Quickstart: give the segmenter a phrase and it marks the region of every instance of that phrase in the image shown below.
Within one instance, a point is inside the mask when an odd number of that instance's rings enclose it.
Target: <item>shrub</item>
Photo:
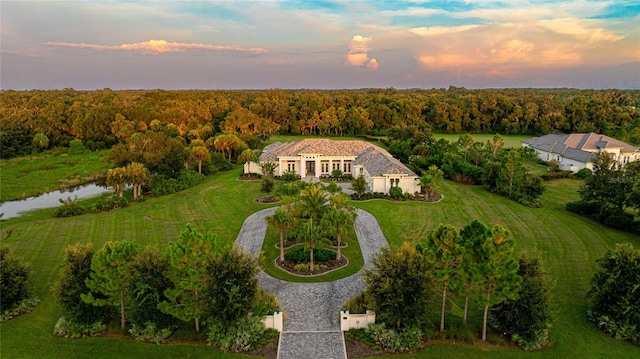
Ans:
[[[370,324],[365,330],[371,337],[373,341],[383,349],[391,353],[404,352],[417,349],[422,340],[423,334],[419,328],[415,327],[407,327],[401,330],[387,329],[384,324]]]
[[[153,176],[152,184],[150,190],[150,191],[154,196],[158,196],[176,193],[185,189],[196,185],[200,183],[204,180],[204,175],[194,171],[182,171],[177,178],[171,178],[164,175],[157,175]]]
[[[69,197],[65,200],[61,199],[59,201],[63,204],[54,211],[54,216],[58,218],[76,216],[84,214],[86,210],[83,206],[78,203],[77,198],[74,200]]]
[[[361,292],[361,293],[354,297],[348,300],[342,308],[342,309],[351,312],[349,313],[354,313],[365,314],[369,306],[368,300],[365,292]]]
[[[252,315],[258,316],[260,317],[268,315],[281,311],[281,306],[274,294],[267,293],[262,287],[259,287],[257,291],[255,296],[253,309],[251,311]]]
[[[310,258],[310,251],[304,246],[297,246],[286,253],[286,258],[291,261],[296,262],[308,262]],[[316,248],[314,251],[314,261],[323,262],[329,261],[335,259],[336,254],[332,251],[327,249],[320,248]]]
[[[151,322],[147,322],[144,327],[140,327],[133,323],[131,327],[128,332],[134,337],[136,341],[149,342],[157,344],[160,344],[166,341],[172,333],[172,331],[170,328],[158,329],[155,324]]]
[[[39,298],[31,297],[22,300],[16,305],[7,310],[3,310],[0,314],[0,322],[9,320],[17,316],[31,312],[40,302]]]
[[[212,323],[208,326],[207,341],[208,345],[216,346],[224,351],[243,352],[259,349],[277,336],[277,331],[271,329],[267,329],[262,321],[261,317],[255,316],[247,316],[234,323],[224,323],[216,322]]]
[[[114,210],[126,207],[128,205],[128,201],[126,198],[117,196],[113,196],[101,198],[93,207],[91,211],[95,213]]]
[[[399,187],[391,187],[389,190],[389,196],[394,199],[396,200],[401,198],[403,197],[403,193],[401,188]]]
[[[633,215],[627,214],[622,212],[622,213],[615,212],[605,218],[604,223],[608,226],[618,229],[627,230],[632,227],[633,223]]]
[[[581,200],[573,202],[568,202],[565,206],[566,210],[573,212],[583,215],[592,215],[596,213],[599,209],[598,203],[592,202],[588,202]]]
[[[341,170],[337,169],[331,172],[331,177],[342,177],[343,173]]]
[[[69,153],[71,154],[75,154],[82,153],[85,149],[82,140],[78,139],[74,139],[69,142]]]
[[[0,247],[0,311],[4,313],[6,311],[12,309],[20,304],[24,300],[30,296],[29,276],[31,271],[30,267],[24,263],[22,259],[13,255],[8,247]]]
[[[107,326],[101,322],[96,322],[87,325],[75,323],[75,322],[68,320],[64,317],[62,317],[55,323],[53,334],[59,336],[76,339],[78,338],[89,337],[94,336],[106,330]]]
[[[590,169],[586,168],[583,168],[573,175],[573,176],[580,179],[585,179],[590,176],[592,175],[592,171]]]
[[[227,171],[233,169],[233,164],[227,160],[227,158],[224,153],[218,152],[212,152],[211,155],[211,165],[215,168],[211,170],[208,170],[214,173],[218,171]]]
[[[273,177],[269,176],[265,176],[262,180],[261,187],[262,192],[271,193],[273,190],[275,185],[275,181]]]
[[[301,178],[300,177],[295,171],[286,171],[281,175],[280,179],[285,182],[292,182],[297,181]]]
[[[544,181],[548,181],[561,178],[566,178],[573,173],[570,171],[559,171],[557,172],[551,172],[541,175],[541,177]]]

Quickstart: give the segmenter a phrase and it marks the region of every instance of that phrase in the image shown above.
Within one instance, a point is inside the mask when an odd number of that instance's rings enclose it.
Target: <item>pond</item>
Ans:
[[[93,197],[103,193],[114,192],[110,189],[101,184],[92,183],[79,186],[50,192],[20,200],[8,201],[0,203],[0,213],[2,213],[1,220],[13,218],[21,216],[23,212],[39,209],[61,206],[60,199],[66,200],[68,197],[82,199]]]

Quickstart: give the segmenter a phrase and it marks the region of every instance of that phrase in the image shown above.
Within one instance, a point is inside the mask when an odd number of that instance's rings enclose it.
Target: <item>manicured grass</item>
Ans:
[[[76,154],[61,154],[51,151],[36,155],[0,160],[0,201],[5,201],[18,199],[36,195],[42,193],[78,185],[104,178],[109,167],[108,160],[108,150],[103,151],[87,152]]]
[[[521,147],[521,141],[533,137],[528,135],[507,135],[501,134],[502,139],[503,137],[505,148],[515,147]],[[481,142],[485,143],[489,140],[492,140],[495,134],[471,134],[473,138],[474,142]],[[434,137],[437,139],[443,138],[450,142],[457,142],[461,134],[434,134]]]
[[[276,246],[279,242],[279,232],[272,228],[268,228],[262,251],[261,266],[265,272],[273,277],[288,281],[309,283],[318,282],[331,281],[347,277],[358,272],[365,263],[361,255],[360,248],[358,241],[354,240],[355,236],[354,233],[343,235],[343,242],[349,243],[347,247],[342,248],[341,253],[350,260],[347,266],[331,272],[316,276],[297,276],[289,273],[281,269],[274,263],[275,259],[279,257],[280,251]]]
[[[3,221],[1,231],[2,244],[10,247],[15,254],[21,256],[30,263],[33,271],[32,277],[35,293],[42,301],[35,311],[0,325],[3,358],[112,358],[116,357],[145,358],[159,357],[180,358],[210,357],[217,358],[235,358],[241,356],[220,353],[204,345],[156,345],[140,343],[130,339],[96,338],[77,340],[62,339],[52,335],[54,326],[60,314],[50,287],[58,277],[59,266],[66,246],[77,242],[92,242],[96,251],[108,240],[135,240],[144,245],[153,245],[164,249],[169,241],[176,240],[185,223],[192,223],[199,232],[213,231],[222,245],[233,243],[246,217],[267,206],[254,203],[252,199],[259,196],[260,181],[238,181],[240,166],[234,170],[209,177],[202,184],[174,195],[157,198],[148,198],[145,202],[132,204],[128,207],[120,210],[68,218],[51,218],[52,209],[34,212],[31,216]]]
[[[168,242],[176,239],[185,223],[192,223],[199,232],[213,231],[221,244],[232,244],[247,216],[270,205],[253,203],[253,198],[260,196],[260,181],[238,181],[240,166],[232,171],[208,177],[203,184],[171,196],[152,198],[117,211],[60,219],[50,218],[53,209],[38,211],[26,217],[3,221],[0,231],[2,243],[32,264],[34,291],[42,301],[35,311],[0,325],[2,358],[108,358],[119,357],[142,358],[152,357],[185,358],[196,357],[235,358],[240,356],[220,353],[206,346],[175,344],[158,346],[136,342],[130,339],[96,338],[77,340],[62,339],[52,335],[53,327],[60,315],[51,291],[51,285],[56,279],[65,247],[76,242],[93,242],[96,249],[108,240],[134,239],[143,245],[150,244],[164,249]],[[354,203],[375,215],[392,247],[398,247],[403,241],[418,242],[440,223],[450,223],[460,227],[477,218],[487,224],[500,223],[510,230],[518,242],[517,251],[535,247],[541,250],[557,284],[554,292],[558,308],[558,319],[551,331],[552,346],[539,352],[528,353],[515,349],[499,349],[461,344],[436,344],[418,353],[399,357],[414,358],[440,357],[507,358],[535,357],[626,358],[639,357],[639,348],[613,340],[587,323],[585,294],[589,287],[589,281],[595,270],[595,260],[616,243],[628,241],[639,247],[640,237],[607,228],[595,222],[564,210],[564,203],[578,199],[577,190],[581,181],[564,179],[544,183],[549,188],[542,197],[545,207],[532,209],[491,193],[480,187],[467,186],[445,181],[439,187],[445,198],[441,203],[393,202],[379,200]],[[472,305],[470,323],[477,328],[481,312],[477,306]],[[448,313],[447,324],[459,320]],[[277,238],[277,233],[273,232],[267,238]]]
[[[462,227],[474,219],[478,219],[486,224],[501,224],[509,230],[517,241],[517,252],[537,247],[542,253],[546,264],[557,282],[554,294],[558,309],[558,315],[551,332],[551,346],[538,352],[526,353],[516,349],[482,349],[468,345],[438,344],[418,353],[405,356],[409,358],[426,358],[434,356],[452,358],[467,356],[481,358],[553,357],[558,358],[630,358],[640,356],[640,349],[629,344],[618,342],[601,333],[587,321],[587,303],[585,298],[590,279],[595,270],[595,260],[604,255],[607,249],[618,243],[627,241],[640,247],[640,237],[605,227],[591,220],[564,210],[564,203],[580,198],[576,192],[582,181],[567,179],[544,182],[548,189],[542,197],[544,208],[532,209],[490,193],[481,187],[460,185],[449,181],[442,182],[440,190],[446,197],[438,204],[407,202],[389,204],[385,201],[356,202],[356,206],[372,213],[377,218],[386,237],[392,247],[397,247],[404,241],[418,243],[440,223],[449,223]],[[481,309],[472,304],[470,324],[479,330],[479,317]],[[458,323],[458,319],[448,314],[447,323]]]

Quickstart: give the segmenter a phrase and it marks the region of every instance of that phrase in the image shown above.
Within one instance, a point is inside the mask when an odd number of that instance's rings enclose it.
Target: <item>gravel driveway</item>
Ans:
[[[278,355],[280,359],[313,357],[330,359],[334,358],[345,359],[346,355],[338,318],[340,305],[363,290],[363,282],[359,273],[336,281],[317,283],[297,283],[280,280],[269,276],[261,271],[257,277],[265,290],[275,295],[282,305],[285,318]],[[365,262],[365,267],[369,265],[373,255],[388,244],[375,218],[369,213],[358,209],[355,224],[355,229]],[[260,252],[267,228],[265,217],[273,214],[274,208],[269,208],[255,213],[246,219],[236,241],[237,244],[255,255]]]

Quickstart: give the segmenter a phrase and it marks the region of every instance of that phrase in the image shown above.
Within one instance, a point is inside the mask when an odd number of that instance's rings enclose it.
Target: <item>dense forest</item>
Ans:
[[[514,89],[496,89],[474,90],[451,87],[447,89],[418,90],[374,89],[350,90],[313,90],[181,91],[152,90],[146,91],[113,91],[109,89],[94,91],[59,90],[7,91],[0,92],[0,140],[3,158],[57,146],[66,146],[76,138],[88,149],[110,148],[116,143],[123,142],[135,133],[153,130],[189,143],[193,140],[206,140],[224,132],[236,135],[251,148],[259,148],[262,140],[273,134],[332,135],[388,135],[392,129],[439,133],[490,133],[539,135],[555,131],[604,133],[634,144],[640,144],[640,91],[634,90]]]

